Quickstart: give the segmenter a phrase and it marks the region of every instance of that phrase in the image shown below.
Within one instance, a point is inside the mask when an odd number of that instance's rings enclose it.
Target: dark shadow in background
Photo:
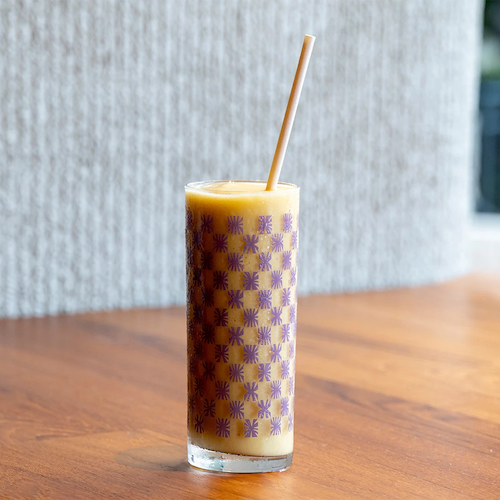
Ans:
[[[479,184],[477,192],[477,208],[478,212],[500,213],[500,0],[486,0],[485,5],[483,39],[481,63],[481,81],[479,102],[480,120],[480,152]]]

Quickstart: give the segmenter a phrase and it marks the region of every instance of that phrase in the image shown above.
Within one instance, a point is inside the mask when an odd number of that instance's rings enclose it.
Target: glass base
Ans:
[[[292,462],[292,452],[286,455],[276,456],[250,456],[219,452],[205,449],[188,442],[188,462],[193,466],[198,468],[212,471],[234,473],[259,473],[284,471],[290,467]]]

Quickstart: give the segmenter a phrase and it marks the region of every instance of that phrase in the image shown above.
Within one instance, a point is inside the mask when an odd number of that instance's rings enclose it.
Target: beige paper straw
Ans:
[[[315,36],[305,35],[302,49],[288,103],[281,130],[272,164],[266,188],[268,191],[276,189],[290,136],[294,121],[302,89],[309,63],[315,40]]]

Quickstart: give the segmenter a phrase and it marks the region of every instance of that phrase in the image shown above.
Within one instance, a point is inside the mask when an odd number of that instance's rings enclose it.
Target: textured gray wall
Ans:
[[[477,0],[377,0],[225,1],[103,0],[83,1],[49,0],[1,0],[0,17],[0,316],[24,316],[98,309],[179,303],[184,299],[183,185],[189,181],[211,178],[266,178],[273,155],[304,33],[318,36],[281,179],[302,185],[300,292],[372,289],[430,282],[453,276],[463,271],[464,231],[467,221],[472,119],[476,105],[477,56],[481,1]]]

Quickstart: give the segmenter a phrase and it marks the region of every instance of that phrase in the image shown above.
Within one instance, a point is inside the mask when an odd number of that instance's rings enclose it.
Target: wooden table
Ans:
[[[253,475],[234,475],[203,472],[186,465],[186,346],[184,309],[141,310],[34,319],[0,321],[0,499],[70,499],[109,498],[179,499],[184,498],[359,498],[500,499],[500,276],[473,276],[439,286],[374,293],[334,296],[317,296],[300,299],[296,391],[296,440],[294,462],[289,472]]]

